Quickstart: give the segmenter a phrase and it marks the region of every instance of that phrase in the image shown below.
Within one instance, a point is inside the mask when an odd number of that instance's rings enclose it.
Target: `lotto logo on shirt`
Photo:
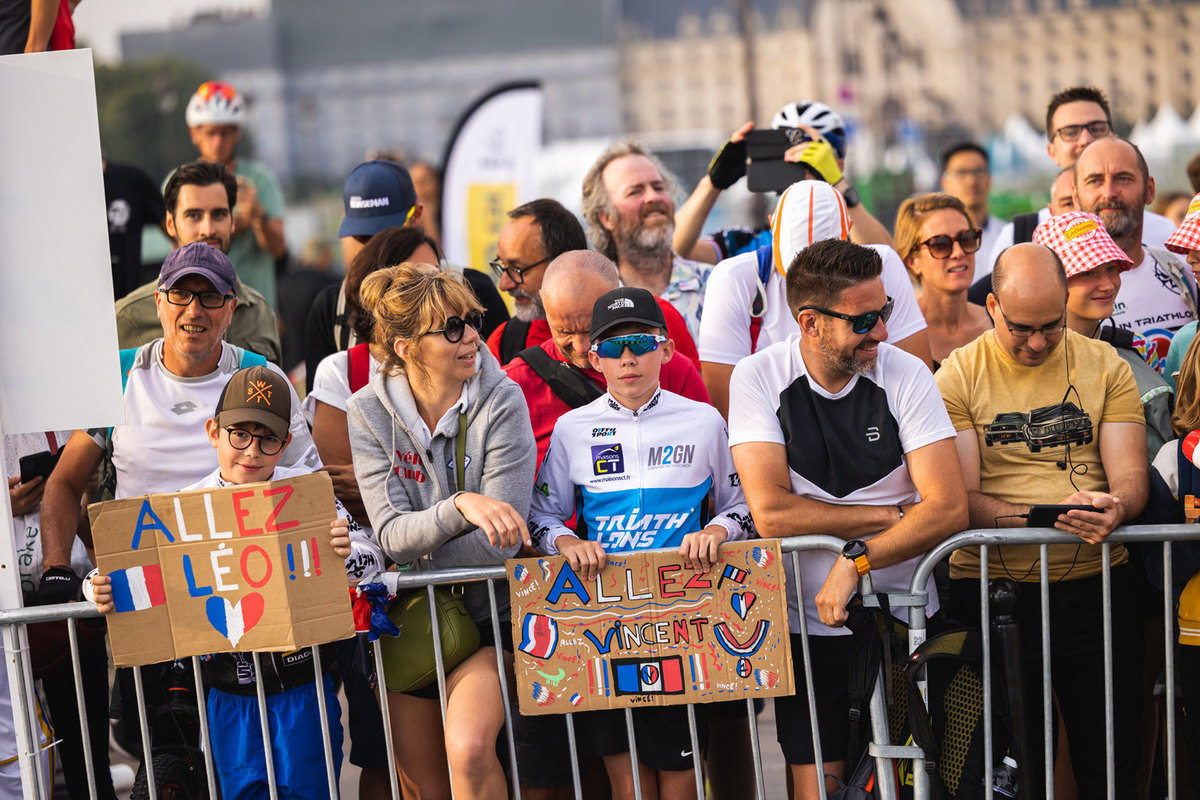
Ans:
[[[624,473],[624,462],[622,446],[618,443],[610,445],[597,445],[591,447],[594,475],[604,476]]]

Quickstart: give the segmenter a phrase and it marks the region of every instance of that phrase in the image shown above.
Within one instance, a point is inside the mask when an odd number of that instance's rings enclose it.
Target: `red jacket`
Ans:
[[[504,367],[509,377],[520,386],[526,398],[537,446],[537,463],[539,468],[548,447],[554,426],[560,416],[570,410],[569,406],[555,395],[550,388],[523,359],[515,358]],[[697,369],[692,362],[685,358],[673,358],[663,365],[660,377],[660,383],[663,389],[700,402],[710,403],[709,395]],[[554,360],[565,361],[552,340],[547,338],[541,346]],[[589,368],[584,373],[601,388],[606,388],[606,383],[603,374]]]
[[[660,298],[655,298],[663,310],[668,336],[674,341],[676,354],[686,357],[700,370],[700,361],[697,348],[683,318],[670,302]],[[547,321],[543,318],[531,322],[525,345],[527,347],[540,345],[552,336]],[[500,341],[504,330],[511,320],[503,323],[492,332],[487,341],[488,348],[503,366],[500,350]]]

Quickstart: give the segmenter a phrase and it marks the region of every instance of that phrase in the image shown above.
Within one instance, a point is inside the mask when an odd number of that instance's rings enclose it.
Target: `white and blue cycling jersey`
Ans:
[[[701,530],[707,523],[724,526],[730,542],[754,536],[752,519],[730,453],[725,422],[713,407],[661,389],[637,412],[623,407],[608,394],[559,418],[536,480],[529,525],[535,546],[550,556],[559,553],[554,541],[561,535],[576,535],[563,523],[578,514],[577,536],[599,542],[607,552],[677,548],[686,534]],[[705,523],[706,502],[711,493],[716,515]]]

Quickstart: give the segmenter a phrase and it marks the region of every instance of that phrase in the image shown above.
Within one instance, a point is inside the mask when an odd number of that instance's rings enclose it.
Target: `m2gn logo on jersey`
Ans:
[[[601,445],[591,446],[591,452],[594,475],[603,476],[625,473],[624,467],[623,448],[618,442],[611,445]]]
[[[696,447],[693,443],[685,445],[670,445],[659,447],[651,447],[648,451],[647,467],[670,466],[688,466],[692,464]]]

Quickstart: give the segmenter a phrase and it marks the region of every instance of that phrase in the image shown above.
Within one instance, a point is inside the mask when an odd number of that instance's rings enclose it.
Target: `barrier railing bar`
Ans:
[[[640,765],[638,761],[637,745],[635,739],[635,732],[631,707],[624,709],[625,722],[629,746],[629,754],[631,762],[634,800],[643,800],[640,779]]]
[[[1051,681],[1051,643],[1049,613],[1049,587],[1048,544],[1041,544],[1039,548],[1039,579],[1042,663],[1041,668],[1043,722],[1043,775],[1045,796],[1050,800],[1054,798],[1053,764],[1054,760],[1054,732],[1055,721]]]
[[[704,777],[695,714],[694,704],[687,704],[686,707],[693,764],[693,768],[697,791],[697,798],[705,797],[704,786]]]
[[[49,798],[53,788],[53,776],[46,776],[42,753],[58,745],[52,736],[47,737],[47,744],[42,744],[42,733],[37,712],[32,715],[23,714],[24,724],[18,726],[18,753],[23,754],[19,762],[23,786],[32,785],[38,798]],[[6,627],[3,632],[5,649],[9,658],[13,659],[18,677],[14,705],[19,701],[22,712],[30,709],[30,697],[40,706],[34,687],[26,631],[13,627]]]
[[[387,755],[391,796],[395,800],[400,800],[403,796],[400,791],[398,774],[393,743],[393,734],[389,710],[384,665],[382,657],[382,648],[376,643],[372,646],[375,664],[377,680],[377,692],[382,717]]]
[[[820,800],[828,800],[824,776],[824,764],[820,740],[811,667],[811,659],[808,634],[807,617],[804,602],[803,589],[799,559],[799,550],[794,550],[790,554],[795,580],[795,594],[799,611],[798,617],[803,660],[804,674],[813,744],[814,759],[818,780],[818,788]],[[760,800],[765,799],[765,783],[760,780],[758,790]],[[789,772],[792,767],[788,765]]]
[[[756,784],[756,800],[765,800],[765,787],[760,746],[758,724],[754,706],[754,702],[752,698],[747,697],[745,701],[747,710],[747,721],[749,728],[752,758],[754,763],[754,768]]]
[[[875,680],[874,690],[869,701],[870,725],[872,733],[872,744],[886,746],[890,744],[889,724],[885,680],[890,682],[892,675],[884,675],[882,663]],[[889,758],[881,754],[875,756],[876,768],[876,786],[881,800],[894,800],[898,795],[896,776]],[[873,595],[873,588],[870,572],[860,576],[859,584],[862,596]],[[846,764],[847,773],[853,769],[853,765]],[[823,776],[819,776],[822,787],[824,786]]]
[[[1167,782],[1168,797],[1173,800],[1177,797],[1176,786],[1175,689],[1175,668],[1174,655],[1176,638],[1176,619],[1174,607],[1172,547],[1168,544],[1162,545],[1164,585],[1163,600],[1164,626],[1164,672],[1165,678]]]
[[[1113,673],[1111,587],[1111,546],[1106,540],[1101,546],[1102,564],[1102,608],[1105,684],[1104,688],[1105,714],[1105,743],[1107,790],[1108,800],[1115,800],[1115,750]]]
[[[438,618],[434,583],[429,583],[426,587],[428,605],[431,623],[431,634],[433,643],[438,685],[443,736],[444,738],[447,718],[447,690],[442,648],[440,638],[440,626]],[[455,799],[453,769],[447,758],[447,772],[450,779],[450,794],[451,800]]]
[[[158,795],[153,767],[152,744],[147,716],[142,674],[142,667],[133,667],[133,676],[137,709],[143,756],[142,761],[147,780],[148,796],[157,799]]]
[[[520,780],[514,733],[509,691],[508,676],[504,656],[498,610],[495,594],[495,586],[493,581],[489,579],[487,585],[491,614],[491,620],[493,639],[496,643],[495,649],[501,694],[504,710],[505,726],[512,777],[511,782],[515,800],[521,800]]]
[[[572,779],[575,800],[582,800],[582,793],[581,778],[579,770],[579,760],[575,732],[573,713],[569,712],[566,715],[566,722]]]
[[[277,783],[273,761],[273,750],[270,739],[269,720],[267,709],[265,690],[259,652],[251,652],[252,660],[255,672],[255,686],[265,758],[265,763],[270,800],[277,800]],[[157,796],[152,793],[152,797]]]
[[[992,749],[993,745],[992,682],[991,620],[989,584],[990,566],[988,545],[980,546],[980,563],[979,596],[981,641],[983,656],[983,703],[984,725],[984,778],[985,800],[993,800],[993,791],[991,776],[994,768]]]
[[[206,779],[210,798],[214,798],[218,795],[207,714],[207,700],[203,682],[201,663],[198,656],[191,656],[191,662],[195,687],[200,733],[200,746],[203,754]]]
[[[313,645],[311,649],[313,660],[314,674],[323,749],[329,790],[331,799],[338,796],[338,788],[337,773],[333,762],[332,745],[330,738],[330,726],[328,710],[325,692],[325,679],[321,654],[318,646]]]
[[[67,619],[68,635],[79,719],[82,750],[90,800],[97,800],[95,768],[93,762],[91,747],[91,737],[83,687],[76,619]]]

